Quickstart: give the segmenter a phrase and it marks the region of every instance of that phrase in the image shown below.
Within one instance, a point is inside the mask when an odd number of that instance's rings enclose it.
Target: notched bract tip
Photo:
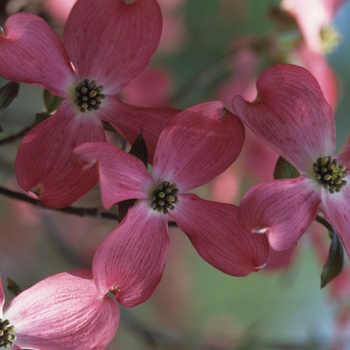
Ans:
[[[251,231],[251,233],[260,234],[266,234],[268,232],[268,228],[266,227],[264,228],[253,228]]]
[[[265,268],[266,267],[266,263],[263,264],[257,267],[254,267],[254,271],[257,272],[261,269]]]
[[[33,188],[29,191],[33,193],[40,199],[44,191],[44,185],[42,184],[37,184],[36,186],[32,187]]]
[[[82,166],[82,170],[86,170],[91,168],[95,166],[97,163],[97,159],[94,159],[92,160],[88,163],[87,163]]]
[[[1,26],[0,27],[0,37],[4,37],[5,39],[6,35],[4,28]]]
[[[220,112],[220,116],[223,117],[227,116],[230,112],[227,108],[223,107]]]

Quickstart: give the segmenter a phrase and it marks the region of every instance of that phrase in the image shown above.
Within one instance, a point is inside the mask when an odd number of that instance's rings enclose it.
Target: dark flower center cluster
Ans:
[[[343,165],[338,165],[338,161],[330,156],[318,157],[316,164],[315,162],[313,165],[313,169],[316,174],[317,179],[319,184],[324,185],[322,186],[332,194],[333,193],[340,192],[343,186],[345,186],[347,182],[343,179],[346,175],[346,167]]]
[[[151,205],[152,209],[161,213],[167,214],[169,211],[175,209],[174,204],[178,204],[178,196],[177,198],[178,190],[176,184],[171,184],[167,181],[164,181],[158,185],[156,189],[152,193],[152,201]]]
[[[13,341],[17,338],[14,334],[11,334],[15,331],[15,327],[12,325],[10,325],[10,321],[6,319],[4,320],[0,319],[0,348],[9,348],[13,345]]]
[[[90,111],[99,109],[102,99],[105,98],[105,95],[101,93],[103,89],[102,85],[98,86],[95,80],[90,81],[89,79],[86,79],[80,83],[75,89],[75,97],[74,103],[80,107],[80,112],[85,112],[86,110]]]

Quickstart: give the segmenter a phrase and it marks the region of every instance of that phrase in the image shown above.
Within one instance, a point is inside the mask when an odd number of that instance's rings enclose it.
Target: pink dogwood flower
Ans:
[[[289,63],[298,63],[307,69],[315,76],[331,106],[335,110],[338,98],[338,85],[336,77],[331,67],[328,63],[325,55],[333,50],[339,44],[340,36],[331,25],[334,18],[339,9],[343,4],[345,0],[312,0],[308,1],[298,0],[283,0],[280,6],[291,14],[297,22],[303,37],[303,42],[299,43],[296,48],[294,60]]]
[[[115,335],[119,322],[119,309],[117,303],[109,296],[100,295],[96,289],[92,276],[91,270],[77,270],[75,271],[61,273],[47,278],[21,293],[12,300],[3,313],[3,308],[5,300],[4,292],[0,280],[0,348],[8,348],[16,350],[24,349],[53,350],[69,349],[74,350],[103,350]]]
[[[310,50],[316,52],[324,53],[324,45],[322,42],[322,31],[323,31],[330,26],[337,12],[344,2],[344,0],[311,0],[307,1],[299,0],[283,0],[281,3],[281,7],[291,13],[298,23],[303,35],[305,41]]]
[[[266,260],[268,253],[268,244],[265,235],[248,235],[241,230],[237,222],[237,206],[204,200],[194,194],[185,192],[206,183],[225,170],[237,157],[242,147],[244,136],[244,128],[238,118],[223,107],[222,102],[208,102],[189,108],[173,118],[161,133],[154,156],[153,175],[149,174],[143,163],[138,159],[109,144],[103,143],[87,143],[77,147],[73,154],[73,160],[78,167],[83,168],[94,166],[98,167],[103,206],[108,209],[114,204],[127,199],[138,199],[137,203],[131,207],[123,221],[105,240],[96,253],[93,262],[93,274],[98,290],[102,293],[112,290],[117,296],[117,300],[126,305],[142,302],[150,296],[160,281],[165,264],[169,242],[168,229],[169,215],[175,220],[179,228],[186,234],[201,257],[213,266],[226,273],[237,276],[243,276],[260,269]],[[130,289],[132,284],[133,295],[124,291]],[[138,270],[138,275],[133,274],[133,270]]]
[[[48,119],[34,127],[25,137],[19,148],[16,160],[16,174],[18,182],[24,190],[34,192],[45,205],[51,207],[63,207],[75,201],[91,189],[97,182],[98,178],[94,171],[82,173],[76,170],[70,163],[70,156],[73,149],[80,144],[90,141],[105,142],[102,120],[112,124],[129,142],[133,142],[142,128],[147,140],[151,159],[152,158],[159,134],[170,118],[179,111],[169,108],[149,109],[132,106],[121,101],[116,95],[120,90],[143,71],[156,49],[160,39],[162,21],[159,6],[155,0],[130,1],[122,0],[99,0],[97,7],[95,0],[78,0],[74,6],[67,21],[64,31],[64,44],[43,19],[30,13],[21,13],[13,15],[7,20],[3,31],[0,35],[0,75],[8,80],[35,85],[49,90],[52,94],[64,98],[56,112]]]
[[[241,203],[239,213],[240,222],[247,231],[267,234],[271,246],[276,250],[284,250],[295,244],[310,225],[320,210],[338,233],[349,256],[350,250],[350,236],[348,230],[350,223],[350,184],[347,170],[350,165],[350,144],[339,154],[335,156],[335,128],[332,110],[315,78],[304,68],[288,64],[273,66],[262,73],[257,82],[258,95],[255,101],[247,102],[240,96],[233,97],[232,103],[234,110],[244,123],[248,126],[269,145],[299,171],[300,176],[296,178],[271,181],[256,185],[245,194]]]

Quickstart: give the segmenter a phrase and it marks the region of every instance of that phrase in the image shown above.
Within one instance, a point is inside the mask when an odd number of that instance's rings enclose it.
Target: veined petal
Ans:
[[[350,224],[350,177],[349,175],[343,179],[347,181],[347,185],[344,186],[339,193],[330,194],[325,190],[323,190],[323,194],[322,201],[320,208],[322,212],[326,218],[333,226],[337,233],[341,239],[349,258],[350,258],[350,236],[349,232]]]
[[[52,94],[64,97],[67,97],[67,89],[75,78],[75,75],[64,47],[60,39],[44,20],[37,16],[29,13],[22,12],[12,16],[6,21],[4,34],[0,33],[0,75],[8,80],[35,85],[49,90]]]
[[[240,96],[234,97],[232,101],[233,109],[241,119],[245,123],[260,137],[283,157],[291,163],[303,174],[313,173],[312,165],[318,157],[323,156],[333,155],[335,148],[335,133],[334,120],[331,108],[324,96],[316,79],[305,69],[297,66],[284,64],[270,67],[261,74],[257,82],[258,98],[252,103],[246,101]]]
[[[75,109],[69,102],[63,100],[58,110],[53,116],[34,127],[24,138],[19,148],[16,159],[16,174],[19,185],[25,190],[34,192],[45,206],[55,208],[64,207],[74,202],[90,190],[98,182],[98,173],[93,169],[82,172],[74,167],[70,160],[71,154],[75,147],[85,142],[94,141],[106,141],[101,121],[90,113],[82,113],[76,114]]]
[[[153,170],[154,178],[158,180],[167,180],[175,183],[180,191],[186,191],[202,185],[208,182],[228,168],[234,161],[240,153],[244,139],[244,127],[236,116],[224,108],[222,102],[207,102],[192,107],[179,114],[171,120],[160,136],[154,159],[154,166]]]
[[[121,201],[129,199],[148,199],[147,188],[151,186],[153,182],[153,178],[148,172],[142,161],[114,146],[106,143],[97,143],[86,143],[75,149],[72,158],[77,168],[84,169],[95,165],[98,167],[99,177],[102,199],[104,207],[108,209],[113,205]]]
[[[180,228],[189,238],[200,256],[206,261],[213,266],[227,274],[235,276],[245,276],[263,267],[268,255],[269,248],[267,239],[265,235],[252,235],[242,230],[238,224],[237,213],[239,208],[234,205],[204,200],[193,194],[181,194],[179,197],[179,202],[171,213]]]
[[[99,85],[103,85],[105,94],[114,94],[118,92],[134,78],[144,70],[157,47],[160,39],[162,23],[160,8],[155,0],[145,0],[132,2],[117,0],[99,0],[98,7],[95,0],[84,0],[76,3],[72,10],[65,26],[64,37],[65,46],[81,80],[86,79],[95,79]]]
[[[161,279],[166,260],[169,242],[167,230],[167,215],[161,214],[152,210],[146,201],[141,201],[130,208],[126,216],[120,225],[109,235],[96,252],[93,262],[93,273],[95,282],[98,290],[103,294],[112,291],[116,296],[119,303],[127,307],[135,306],[146,301],[153,293]]]
[[[23,292],[13,299],[4,315],[16,328],[15,334],[18,338],[14,341],[18,347],[25,348],[51,350],[72,349],[80,350],[82,349],[101,350],[105,348],[116,332],[119,321],[119,308],[115,301],[107,296],[101,296],[97,291],[92,276],[91,270],[78,270],[59,274],[49,277]]]
[[[125,137],[130,144],[133,144],[135,140],[141,131],[146,142],[150,164],[153,164],[153,158],[159,136],[162,131],[168,123],[170,119],[181,112],[180,110],[173,108],[157,108],[134,106],[125,103],[116,96],[108,95],[103,101],[100,108],[97,113],[101,120],[108,122]]]
[[[314,180],[301,176],[294,179],[285,179],[262,183],[253,187],[245,194],[240,205],[239,214],[239,221],[243,228],[249,232],[256,233],[267,233],[269,242],[273,249],[278,250],[284,250],[289,248],[296,243],[315,218],[321,201],[321,196],[318,183],[313,183]]]
[[[305,45],[299,45],[296,52],[304,67],[317,79],[324,94],[332,108],[333,111],[335,111],[337,106],[338,98],[338,82],[334,72],[328,62],[326,57],[323,53],[311,51],[310,48]]]

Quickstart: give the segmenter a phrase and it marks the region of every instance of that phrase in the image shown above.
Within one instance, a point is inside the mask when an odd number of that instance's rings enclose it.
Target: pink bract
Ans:
[[[12,300],[3,313],[3,307],[5,299],[3,289],[0,281],[0,321],[8,320],[16,328],[13,333],[16,337],[11,348],[16,350],[21,349],[56,350],[66,349],[79,350],[83,349],[90,350],[103,350],[115,335],[119,322],[119,308],[115,300],[107,296],[100,295],[96,289],[92,276],[91,270],[76,270],[55,275],[45,279],[32,287],[24,291]]]
[[[98,177],[94,170],[82,173],[73,168],[70,162],[70,156],[73,149],[84,142],[106,142],[102,121],[110,123],[131,143],[135,140],[141,129],[146,140],[151,161],[159,134],[170,118],[179,111],[169,108],[141,108],[124,103],[116,95],[119,91],[144,70],[155,51],[160,39],[162,21],[159,6],[155,0],[144,0],[129,4],[125,1],[100,0],[97,7],[94,0],[79,0],[73,7],[64,30],[64,44],[43,19],[29,13],[19,13],[12,16],[5,23],[4,32],[0,34],[0,75],[9,80],[35,85],[49,90],[52,94],[64,98],[57,111],[48,119],[33,128],[26,136],[20,146],[16,160],[16,174],[18,182],[24,190],[34,192],[44,205],[57,208],[71,204],[87,192],[97,183]],[[88,94],[78,85],[86,80],[89,95],[86,102],[78,100],[76,88],[80,94]],[[96,80],[96,88],[92,87]]]
[[[350,165],[350,148],[346,147],[339,155],[334,155],[335,149],[335,127],[331,108],[324,96],[315,78],[306,69],[293,65],[277,65],[268,69],[261,74],[257,82],[258,96],[254,102],[247,102],[240,96],[233,97],[232,103],[234,110],[244,123],[252,129],[257,135],[297,169],[300,174],[299,178],[278,180],[264,183],[255,186],[248,191],[244,197],[240,206],[239,218],[243,228],[251,232],[262,233],[267,233],[271,246],[277,250],[287,249],[297,242],[300,237],[310,225],[320,210],[338,233],[349,256],[350,250],[350,236],[348,232],[350,221],[350,179],[346,171]],[[333,168],[337,171],[343,166],[341,171],[342,177],[339,192],[332,193],[327,187],[331,183],[323,179],[324,174],[318,179],[315,170],[315,164],[320,157],[329,157],[338,161],[338,165]],[[336,175],[332,172],[331,178]],[[323,166],[317,166],[320,170]]]
[[[93,273],[98,290],[102,293],[113,290],[118,301],[127,306],[134,306],[148,299],[160,281],[166,260],[169,241],[167,225],[169,214],[175,220],[179,228],[186,234],[201,257],[216,268],[230,275],[243,276],[260,269],[265,262],[268,252],[268,245],[265,235],[248,235],[240,228],[237,221],[237,206],[204,200],[193,194],[185,192],[206,183],[224,171],[237,157],[242,147],[244,136],[244,129],[238,118],[224,108],[222,102],[208,102],[191,107],[174,117],[160,135],[154,157],[153,176],[149,174],[141,161],[113,146],[105,143],[87,143],[78,147],[73,154],[73,160],[78,167],[98,166],[103,205],[106,209],[123,200],[137,198],[138,202],[133,206],[119,226],[110,234],[97,251],[93,263]],[[133,289],[134,294],[124,292]]]

